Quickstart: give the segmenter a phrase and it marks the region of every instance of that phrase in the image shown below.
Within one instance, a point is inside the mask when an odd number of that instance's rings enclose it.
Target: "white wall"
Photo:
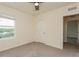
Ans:
[[[19,11],[8,7],[2,6],[0,4],[0,11],[1,13],[5,13],[9,15],[14,16],[16,19],[16,38],[12,39],[2,40],[0,40],[0,51],[15,47],[21,45],[31,42],[35,41],[36,42],[41,42],[51,46],[54,47],[58,48],[63,49],[63,16],[68,15],[79,13],[79,4],[75,4],[73,5],[72,5],[64,7],[54,10],[50,11],[46,13],[43,13],[39,15],[35,16],[30,15]],[[66,10],[70,7],[74,7],[72,6],[77,6],[78,8],[77,10],[69,11]]]
[[[75,14],[79,13],[79,3],[74,4],[69,6],[67,6],[54,10],[50,11],[46,13],[44,13],[37,15],[37,23],[38,21],[36,28],[36,34],[35,37],[36,35],[36,40],[37,42],[41,42],[51,46],[54,47],[58,48],[63,49],[63,16]],[[76,10],[68,11],[68,8],[71,8],[75,6],[77,6],[77,9]],[[38,40],[37,41],[37,39],[38,39]]]
[[[33,16],[19,11],[5,6],[0,5],[0,13],[8,14],[9,15],[15,17],[16,21],[16,38],[11,39],[7,39],[1,40],[0,38],[0,51],[1,51],[11,48],[21,45],[34,41],[32,40],[33,38],[33,32],[32,34],[33,30],[32,26],[33,28],[33,22],[32,24],[33,20],[32,22]]]

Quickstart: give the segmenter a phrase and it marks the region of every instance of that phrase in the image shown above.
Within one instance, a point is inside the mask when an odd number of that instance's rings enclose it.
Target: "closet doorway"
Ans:
[[[79,43],[79,14],[75,14],[77,15],[64,16],[64,25],[63,30],[64,28],[64,34],[63,32],[64,36],[64,44],[69,44],[76,45],[76,47]]]

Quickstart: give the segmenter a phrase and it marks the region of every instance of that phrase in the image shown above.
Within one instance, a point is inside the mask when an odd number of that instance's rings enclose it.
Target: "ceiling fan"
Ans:
[[[42,2],[30,2],[33,3],[34,7],[35,5],[35,10],[38,11],[40,6],[40,3],[44,3]]]

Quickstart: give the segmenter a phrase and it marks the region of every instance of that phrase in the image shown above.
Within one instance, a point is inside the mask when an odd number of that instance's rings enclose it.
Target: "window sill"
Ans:
[[[15,39],[15,37],[10,37],[6,38],[0,38],[0,40],[8,40]]]

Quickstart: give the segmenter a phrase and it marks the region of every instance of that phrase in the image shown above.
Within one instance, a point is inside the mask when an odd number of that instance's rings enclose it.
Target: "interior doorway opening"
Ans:
[[[64,40],[63,38],[64,46],[70,45],[74,46],[78,46],[79,44],[79,14],[77,14],[75,15],[64,16],[64,25],[63,29],[64,33],[63,31],[63,36]]]

